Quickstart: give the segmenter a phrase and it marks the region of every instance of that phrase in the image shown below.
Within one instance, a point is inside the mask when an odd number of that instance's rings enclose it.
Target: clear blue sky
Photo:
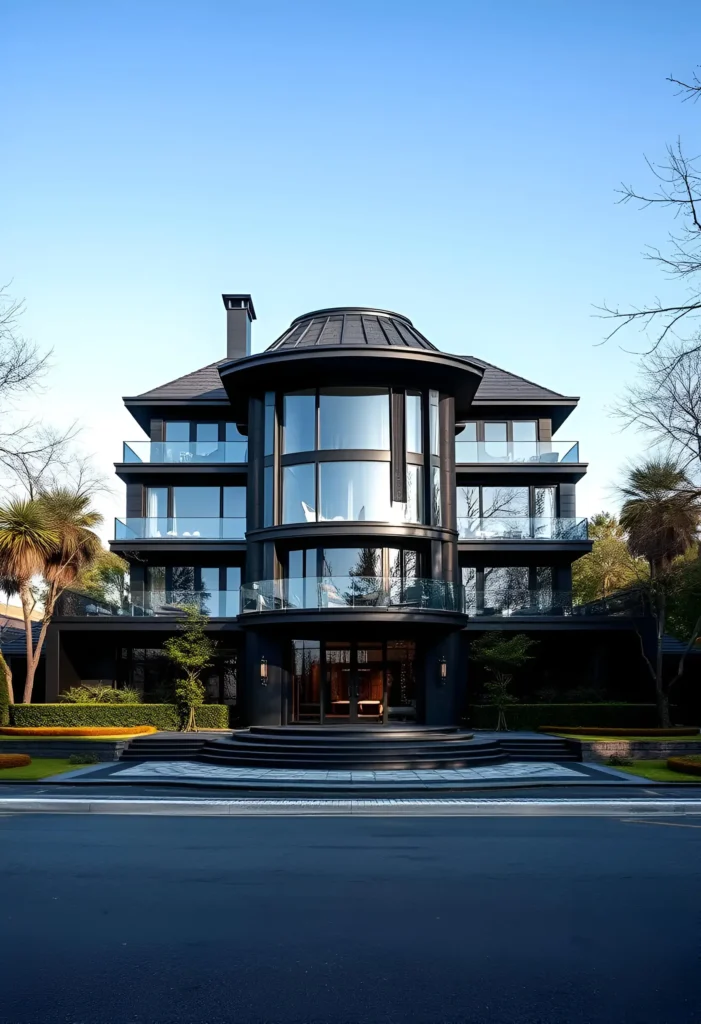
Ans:
[[[63,423],[78,415],[84,425],[84,443],[106,467],[119,456],[121,440],[142,436],[119,401],[223,356],[226,341],[221,291],[251,291],[256,305],[254,348],[265,348],[295,315],[310,309],[347,303],[401,310],[439,347],[484,358],[555,389],[581,396],[581,406],[559,434],[579,440],[592,469],[579,494],[583,514],[613,503],[611,488],[622,466],[643,444],[604,416],[634,364],[615,343],[596,349],[604,325],[592,317],[592,305],[603,300],[640,303],[666,291],[657,272],[638,255],[646,243],[664,240],[668,215],[614,205],[619,181],[646,182],[643,153],[657,159],[680,132],[695,151],[701,108],[681,103],[664,77],[689,75],[701,58],[694,32],[699,6],[680,0],[668,18],[658,2],[469,2],[339,2],[130,2],[5,0],[2,9],[3,158],[0,162],[0,274],[27,303],[25,329],[40,345],[55,349],[50,391],[34,406],[49,419]],[[109,515],[123,511],[120,493],[103,503]]]

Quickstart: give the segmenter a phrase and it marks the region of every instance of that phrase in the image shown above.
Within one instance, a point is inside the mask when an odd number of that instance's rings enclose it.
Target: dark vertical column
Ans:
[[[554,590],[570,594],[572,589],[572,571],[571,564],[559,565],[553,567],[553,578]]]
[[[559,485],[559,516],[562,518],[576,518],[576,491],[575,484],[569,483],[564,483]]]
[[[426,645],[423,656],[425,725],[433,726],[454,725],[458,724],[465,693],[465,673],[461,655],[461,632],[457,630],[450,634],[436,637]],[[441,658],[445,658],[446,666],[445,683],[441,680],[440,670]]]
[[[455,404],[453,396],[442,396],[440,400],[440,454],[442,507],[442,516],[443,526],[457,532],[455,437]],[[453,582],[458,582],[458,554],[456,537],[452,540],[443,544],[442,559],[442,569],[443,579]]]
[[[126,518],[141,518],[144,514],[144,504],[143,500],[144,488],[142,484],[138,483],[130,483],[126,485]]]
[[[164,420],[161,418],[152,418],[150,422],[150,439],[154,442],[160,442],[165,440],[165,435]]]
[[[406,473],[406,446],[405,423],[405,391],[391,391],[391,398],[391,501],[396,502],[405,502],[407,498]]]
[[[269,635],[250,630],[246,640],[245,689],[245,701],[246,719],[249,725],[283,725],[283,712],[286,705],[288,675],[283,664],[283,645],[280,640]],[[266,685],[261,684],[261,660],[264,656],[267,661],[268,680]]]
[[[45,700],[48,704],[57,702],[60,691],[60,632],[58,626],[51,624],[48,629],[44,645],[45,669]]]
[[[142,563],[138,562],[130,565],[130,594],[132,603],[137,606],[142,607],[145,599],[146,581],[146,566]]]
[[[246,501],[247,531],[263,527],[263,448],[264,426],[264,402],[262,396],[256,396],[249,400],[247,494]],[[246,580],[250,582],[265,578],[263,563],[263,545],[255,541],[247,541]]]

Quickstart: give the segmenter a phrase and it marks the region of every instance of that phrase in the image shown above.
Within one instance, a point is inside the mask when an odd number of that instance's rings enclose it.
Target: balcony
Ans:
[[[424,610],[458,613],[463,611],[463,585],[438,580],[422,579],[394,581],[379,577],[348,577],[329,576],[257,581],[241,588],[241,606],[243,614],[265,612],[293,612],[303,610],[324,610],[375,609],[408,611],[412,612]]]
[[[246,463],[248,443],[237,441],[228,442],[224,441],[203,442],[173,441],[155,442],[151,441],[123,442],[123,464],[172,464],[181,466],[195,464]]]
[[[203,614],[213,617],[235,617],[239,614],[240,598],[240,590],[202,592],[198,593],[180,590],[149,592],[141,595],[138,600],[126,599],[119,603],[108,603],[78,592],[67,591],[61,596],[57,610],[57,617],[172,617],[182,613],[186,606],[196,606]]]
[[[180,516],[164,518],[158,517],[115,519],[115,541],[131,541],[161,539],[186,539],[195,541],[200,539],[229,540],[240,540],[245,538],[246,528],[246,518],[229,518],[187,517]]]
[[[464,441],[456,440],[456,464],[548,464],[579,463],[579,443],[575,441]]]
[[[556,541],[560,542],[577,541],[584,541],[588,539],[587,518],[521,517],[470,517],[457,520],[460,541],[490,542],[499,541]]]
[[[586,604],[574,604],[571,592],[562,591],[513,589],[509,591],[477,591],[472,588],[466,588],[465,599],[465,613],[471,617],[484,617],[507,618],[522,616],[560,616],[581,618],[595,616],[639,616],[645,612],[641,595],[633,592],[621,593]]]

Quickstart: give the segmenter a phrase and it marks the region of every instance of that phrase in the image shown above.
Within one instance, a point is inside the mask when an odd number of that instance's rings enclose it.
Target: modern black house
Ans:
[[[163,639],[174,631],[183,604],[194,602],[209,615],[219,654],[207,678],[208,699],[232,705],[234,721],[259,725],[414,722],[434,726],[458,723],[468,701],[470,635],[486,629],[537,631],[543,637],[566,637],[555,648],[586,649],[588,633],[626,627],[603,609],[578,609],[572,605],[571,564],[590,550],[586,520],[576,515],[576,486],[586,472],[577,442],[554,439],[578,402],[478,359],[440,351],[400,313],[355,307],[324,309],[299,316],[263,353],[251,354],[251,322],[256,318],[251,295],[223,295],[227,321],[226,358],[124,402],[148,439],[126,443],[115,473],[126,485],[126,516],[117,520],[111,548],[131,564],[130,596],[110,607],[70,594],[47,639],[46,700],[81,681],[108,680],[156,695],[164,680]]]

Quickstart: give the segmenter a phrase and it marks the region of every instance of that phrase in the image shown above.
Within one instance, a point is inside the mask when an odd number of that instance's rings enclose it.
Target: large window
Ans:
[[[422,397],[421,393],[407,392],[405,403],[405,421],[406,449],[408,453],[421,454],[423,449]]]
[[[314,390],[283,395],[282,453],[287,454],[314,450],[316,446],[315,442],[316,426],[316,398]]]
[[[354,449],[390,450],[389,390],[380,388],[327,388],[319,392],[320,449],[346,450]]]
[[[173,496],[173,517],[191,517],[218,518],[220,514],[220,487],[204,487],[176,486],[172,488]]]
[[[280,496],[273,501],[273,445],[268,438],[269,430],[274,432],[272,392],[265,396],[267,421],[264,472],[264,525],[319,521],[374,521],[392,523],[423,523],[428,512],[425,503],[423,395],[418,392],[405,392],[392,397],[389,388],[367,387],[330,387],[321,389],[289,392],[280,396]],[[399,451],[394,454],[404,479],[398,483],[391,473],[391,407],[395,398]],[[440,523],[440,497],[436,501],[435,522]],[[436,418],[434,428],[434,448],[439,448]],[[395,493],[406,500],[392,502],[392,479]],[[438,410],[438,394],[431,392],[436,414]],[[372,456],[357,457],[364,451],[373,452]],[[311,453],[304,462],[297,461],[307,452]],[[346,459],[334,453],[345,452]]]
[[[316,520],[315,475],[315,463],[306,463],[284,467],[282,471],[282,492],[283,496],[282,517],[283,523],[312,522]]]
[[[377,521],[388,522],[391,517],[390,486],[390,468],[387,462],[322,462],[319,467],[320,475],[320,520]]]

